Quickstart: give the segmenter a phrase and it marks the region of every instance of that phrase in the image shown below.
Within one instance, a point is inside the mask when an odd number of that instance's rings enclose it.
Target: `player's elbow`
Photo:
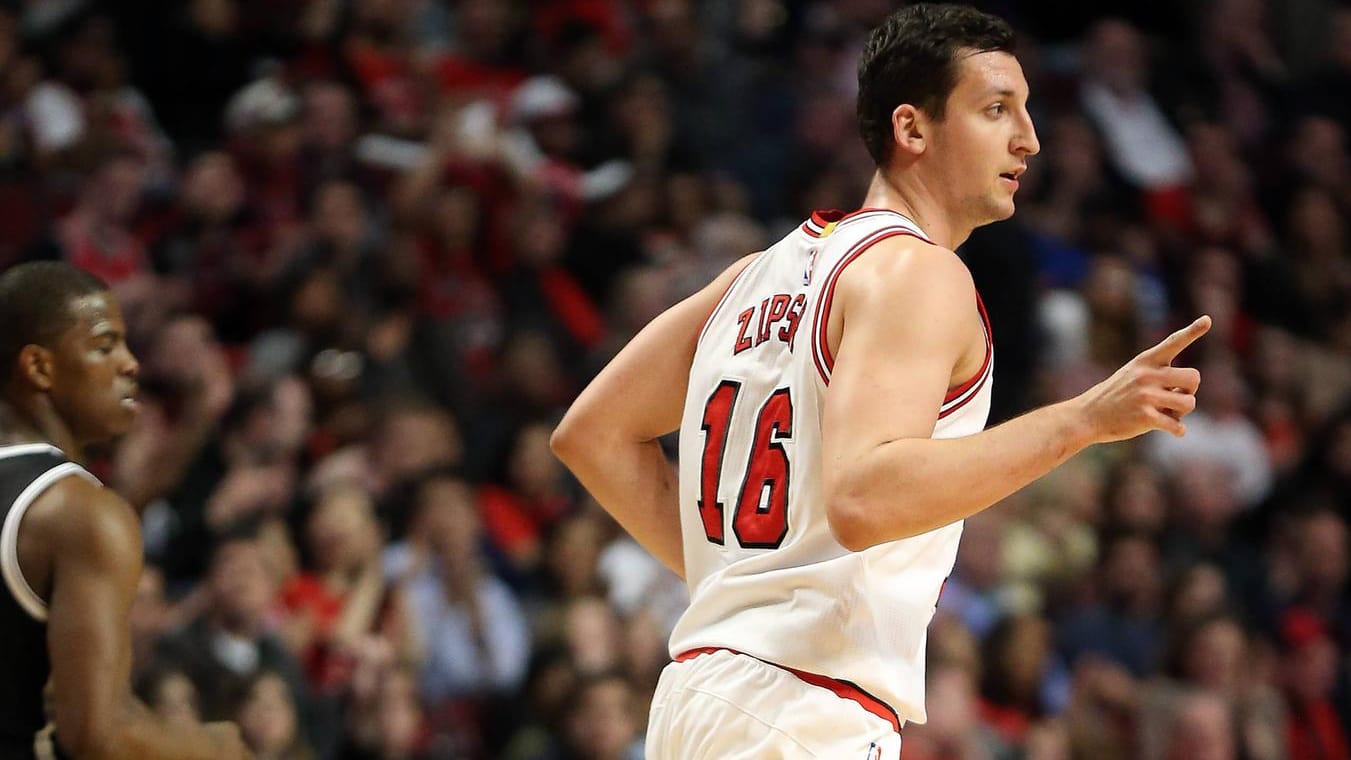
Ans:
[[[923,532],[923,528],[918,522],[907,518],[909,507],[904,498],[893,495],[870,494],[846,489],[835,489],[827,498],[827,520],[833,536],[840,545],[849,551],[857,552],[885,542],[913,536]]]
[[[621,447],[639,439],[623,421],[608,413],[604,409],[578,402],[567,412],[551,434],[549,444],[554,455],[576,475],[581,476],[583,472],[602,467],[609,461],[617,447]]]
[[[837,488],[827,492],[827,520],[832,534],[837,542],[849,551],[860,551],[878,543],[875,538],[876,528],[865,499],[862,494],[847,489]]]
[[[579,426],[575,418],[574,412],[570,410],[559,423],[550,435],[549,446],[554,455],[562,462],[570,467],[575,460],[579,449],[578,442],[580,437],[577,431]]]
[[[549,444],[551,450],[557,459],[575,473],[587,463],[588,457],[596,453],[596,441],[599,431],[589,424],[584,413],[574,407],[562,419],[551,434]]]

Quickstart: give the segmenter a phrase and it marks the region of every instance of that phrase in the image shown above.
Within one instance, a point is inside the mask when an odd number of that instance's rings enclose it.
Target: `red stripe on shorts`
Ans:
[[[803,671],[753,658],[773,667],[789,672],[806,683],[830,690],[839,697],[852,701],[860,705],[863,709],[887,722],[899,734],[901,730],[901,724],[897,713],[889,706],[851,682]],[[684,662],[706,654],[723,651],[735,654],[745,654],[734,650],[722,647],[701,647],[684,652],[674,658],[675,662]]]

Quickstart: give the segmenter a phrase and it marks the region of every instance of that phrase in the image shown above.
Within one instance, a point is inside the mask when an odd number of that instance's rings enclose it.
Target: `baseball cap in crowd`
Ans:
[[[577,95],[555,76],[538,76],[525,81],[511,96],[509,115],[512,123],[522,125],[550,118],[572,114],[576,111],[579,101]]]
[[[231,133],[246,132],[256,129],[278,126],[292,122],[300,116],[301,102],[297,95],[276,78],[268,77],[247,85],[234,95],[227,105],[225,114],[226,126]]]

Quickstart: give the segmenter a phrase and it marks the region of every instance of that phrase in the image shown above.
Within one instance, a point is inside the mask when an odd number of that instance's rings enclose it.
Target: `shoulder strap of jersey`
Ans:
[[[894,212],[880,212],[888,217],[869,218],[870,223],[850,229],[843,224],[838,226],[833,234],[845,236],[838,242],[842,245],[823,263],[831,267],[821,284],[812,323],[812,344],[813,360],[823,382],[828,386],[835,361],[828,344],[828,332],[829,316],[837,283],[846,268],[874,245],[890,238],[904,235],[930,242],[913,222]]]
[[[24,577],[18,561],[18,534],[21,522],[27,510],[40,495],[61,479],[72,476],[82,477],[97,485],[101,485],[100,481],[77,463],[53,459],[52,465],[43,470],[26,485],[10,505],[0,529],[0,573],[6,587],[15,600],[31,617],[40,622],[45,622],[47,617],[47,605],[28,583]],[[46,453],[49,448],[64,460],[63,455],[54,447],[45,447],[26,452],[29,456]],[[17,455],[7,451],[18,447],[6,447],[0,450],[0,457]]]

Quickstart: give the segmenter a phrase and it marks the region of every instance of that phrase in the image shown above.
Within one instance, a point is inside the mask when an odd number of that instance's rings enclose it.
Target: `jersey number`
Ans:
[[[782,442],[792,438],[793,407],[789,389],[782,387],[769,396],[757,415],[754,440],[731,523],[737,540],[743,548],[777,549],[788,532],[787,510],[790,464]],[[724,379],[706,402],[702,423],[705,438],[701,464],[699,511],[708,541],[724,545],[724,504],[718,501],[719,485],[732,414],[742,384]]]

